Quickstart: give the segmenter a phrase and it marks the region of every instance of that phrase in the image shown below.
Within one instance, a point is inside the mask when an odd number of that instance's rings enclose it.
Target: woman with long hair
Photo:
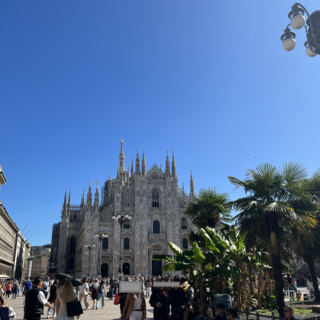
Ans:
[[[57,297],[56,301],[57,307],[56,305],[57,320],[74,320],[74,317],[68,317],[67,314],[67,303],[72,301],[76,301],[77,299],[72,283],[68,280],[62,280],[64,281],[59,281],[59,285],[60,285],[57,292]],[[79,319],[79,316],[77,316],[77,319]]]
[[[106,281],[102,280],[101,281],[98,288],[98,296],[97,300],[96,309],[98,309],[99,305],[100,298],[102,301],[102,309],[106,308],[105,307],[105,299],[106,289],[105,282]]]
[[[57,285],[57,280],[54,280],[53,284],[51,285],[49,293],[49,297],[48,301],[54,306],[53,313],[53,317],[55,317],[56,306],[57,290],[58,286]],[[48,307],[47,315],[47,319],[49,318],[51,309],[52,308]]]

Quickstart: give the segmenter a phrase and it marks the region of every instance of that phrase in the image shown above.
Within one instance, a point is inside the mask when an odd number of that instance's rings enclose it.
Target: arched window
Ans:
[[[76,238],[72,237],[70,243],[70,254],[75,254],[75,239]]]
[[[108,238],[104,238],[103,240],[102,249],[108,249]]]
[[[159,194],[158,190],[154,189],[152,193],[152,207],[159,207]]]
[[[129,249],[129,238],[125,238],[124,241],[124,249]]]
[[[153,223],[153,233],[159,234],[160,232],[160,222],[157,220],[156,219]]]
[[[74,258],[70,258],[69,261],[69,270],[74,270]]]
[[[182,218],[181,223],[181,229],[187,229],[187,223],[186,218]]]
[[[187,238],[183,238],[183,249],[188,249],[188,239]]]

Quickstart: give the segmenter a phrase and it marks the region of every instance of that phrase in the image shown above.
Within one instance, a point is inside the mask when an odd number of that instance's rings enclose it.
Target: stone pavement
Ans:
[[[114,320],[120,318],[120,305],[114,305],[112,301],[105,297],[105,309],[101,309],[101,300],[100,302],[98,310],[94,309],[94,310],[90,309],[86,310],[82,300],[82,305],[84,313],[80,317],[81,320]],[[9,306],[13,308],[16,313],[16,320],[23,320],[23,305],[24,297],[19,296],[15,299],[11,299],[7,300]],[[153,310],[148,303],[149,299],[147,299],[147,320],[153,319]],[[46,319],[47,313],[47,307],[45,307],[45,311],[41,319]],[[92,307],[92,300],[89,299],[90,307]],[[55,320],[57,319],[52,317],[52,310],[51,312],[51,320]]]

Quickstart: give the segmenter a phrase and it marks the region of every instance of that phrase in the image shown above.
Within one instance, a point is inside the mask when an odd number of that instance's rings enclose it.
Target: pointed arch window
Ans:
[[[157,189],[154,189],[152,193],[152,207],[159,207],[159,193]]]
[[[187,229],[187,223],[186,218],[182,218],[181,221],[181,229]]]
[[[153,223],[153,233],[159,234],[160,232],[160,222],[157,220],[156,219]]]
[[[108,249],[108,238],[104,238],[103,240],[102,249]]]
[[[188,239],[187,238],[183,238],[183,249],[188,249]]]
[[[129,238],[124,238],[124,249],[129,249]]]

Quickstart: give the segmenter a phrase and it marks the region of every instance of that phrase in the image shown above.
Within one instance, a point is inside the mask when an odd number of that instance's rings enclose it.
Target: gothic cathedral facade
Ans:
[[[98,183],[93,197],[90,180],[87,197],[83,194],[80,205],[71,205],[71,195],[67,198],[67,194],[65,194],[60,223],[53,225],[52,240],[52,246],[49,271],[50,275],[60,272],[68,273],[76,277],[100,275],[104,277],[117,275],[121,263],[123,274],[146,274],[161,275],[161,261],[153,261],[152,257],[156,254],[173,254],[168,245],[169,240],[184,249],[189,249],[188,234],[196,229],[189,219],[184,216],[185,206],[195,197],[193,177],[191,172],[190,187],[190,195],[185,194],[183,187],[179,188],[175,161],[173,153],[171,167],[167,151],[165,172],[155,164],[147,171],[144,150],[141,163],[138,152],[134,163],[126,170],[124,164],[125,156],[123,148],[123,140],[121,140],[121,147],[117,175],[114,179],[108,178],[101,190],[102,195],[100,200]],[[131,219],[121,224],[112,217],[118,215],[129,215]],[[107,236],[101,240],[96,235],[102,233]]]

